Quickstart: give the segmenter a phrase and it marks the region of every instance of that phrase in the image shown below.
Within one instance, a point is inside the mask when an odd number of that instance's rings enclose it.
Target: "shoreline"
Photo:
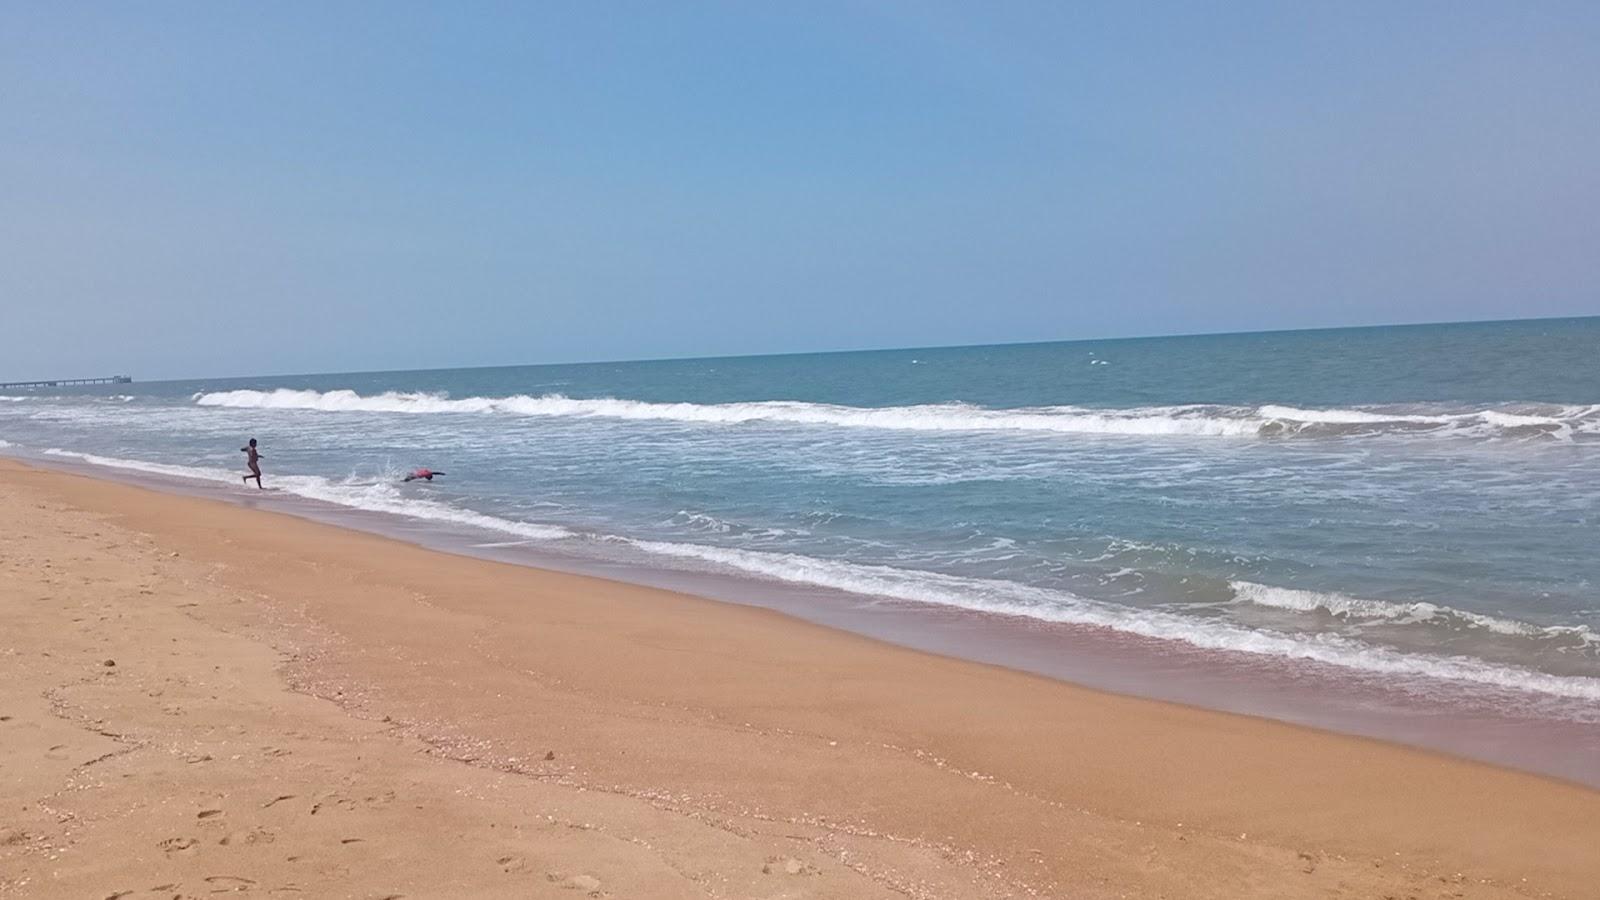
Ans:
[[[1600,876],[1600,792],[1569,783],[1364,738],[1099,691],[1007,669],[923,653],[761,609],[605,580],[467,558],[293,517],[23,465],[0,460],[0,526],[12,551],[5,562],[6,680],[19,686],[0,723],[4,799],[23,811],[0,843],[7,883],[29,896],[84,896],[179,884],[170,894],[273,884],[338,896],[563,896],[1072,897],[1583,896]]]
[[[1294,661],[1198,647],[1112,630],[912,601],[879,600],[838,590],[766,581],[754,576],[686,570],[563,552],[541,541],[484,541],[496,533],[467,525],[346,506],[289,493],[228,490],[227,486],[140,469],[124,469],[72,457],[7,457],[29,466],[277,514],[397,540],[421,548],[544,571],[585,576],[780,612],[807,622],[936,655],[1024,672],[1095,690],[1256,717],[1408,746],[1600,788],[1600,723],[1540,715],[1531,708],[1465,696],[1420,696],[1407,683],[1393,684],[1378,675],[1305,660]]]

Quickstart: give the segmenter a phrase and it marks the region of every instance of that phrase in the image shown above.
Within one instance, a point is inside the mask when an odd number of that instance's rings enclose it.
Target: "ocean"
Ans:
[[[1431,721],[1543,724],[1582,738],[1559,753],[1589,752],[1600,716],[1600,318],[1589,318],[751,357],[202,380],[7,391],[0,399],[0,453],[49,464],[77,466],[304,514],[338,516],[452,549],[679,585],[702,579],[723,595],[781,596],[783,608],[888,637],[982,659],[1127,688],[1084,670],[1143,666],[1142,692],[1373,733],[1386,729],[1356,722],[1362,709],[1390,709],[1391,732],[1420,710]],[[242,486],[244,441],[259,439],[268,493]],[[1582,778],[1600,762],[1558,759],[1542,768]],[[447,473],[431,482],[400,483],[418,465]],[[1009,659],[1006,630],[1026,635],[1027,652]],[[1198,680],[1168,667],[1168,657],[1213,673]],[[1482,740],[1447,746],[1497,759]]]

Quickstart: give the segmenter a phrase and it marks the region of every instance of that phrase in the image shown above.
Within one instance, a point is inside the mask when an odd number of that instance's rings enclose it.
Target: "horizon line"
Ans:
[[[374,375],[391,373],[646,363],[753,359],[842,354],[950,350],[983,347],[1021,347],[1038,345],[1305,333],[1466,325],[1484,325],[1600,319],[1600,312],[1587,315],[1402,322],[1295,328],[1270,328],[1235,331],[1182,332],[1032,340],[1013,340],[984,343],[967,343],[845,348],[748,353],[593,359],[552,362],[495,363],[398,368],[228,375],[191,376],[155,379],[136,383],[149,384],[211,380],[238,380],[254,378],[306,378],[342,375]]]

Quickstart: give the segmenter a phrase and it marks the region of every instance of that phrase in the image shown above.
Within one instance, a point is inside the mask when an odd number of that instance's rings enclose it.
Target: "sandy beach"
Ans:
[[[1600,873],[1600,791],[1384,743],[1096,691],[1015,672],[906,650],[758,609],[596,579],[458,557],[286,516],[0,461],[0,895],[47,898],[187,898],[234,892],[282,897],[398,897],[1429,898],[1593,897]]]

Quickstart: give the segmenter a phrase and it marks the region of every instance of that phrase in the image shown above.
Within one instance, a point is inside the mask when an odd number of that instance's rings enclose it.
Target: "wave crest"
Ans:
[[[859,407],[797,401],[757,401],[714,404],[652,402],[609,397],[577,399],[560,394],[451,398],[443,394],[400,392],[362,395],[350,390],[325,391],[278,389],[270,391],[244,390],[196,393],[194,403],[207,407],[405,414],[499,414],[519,416],[663,421],[717,425],[765,423],[848,428],[953,432],[994,431],[1151,436],[1226,437],[1360,436],[1382,434],[1446,434],[1479,437],[1546,437],[1569,440],[1578,435],[1600,435],[1600,406],[1511,405],[1498,409],[1448,411],[1398,407],[1354,409],[1308,409],[1276,405],[1251,406],[1189,405],[1098,409],[1073,406],[990,408],[958,403],[881,407]]]
[[[1234,581],[1229,583],[1237,601],[1264,607],[1311,613],[1321,613],[1352,621],[1364,620],[1400,623],[1433,623],[1462,628],[1479,629],[1497,634],[1534,639],[1552,639],[1589,646],[1600,646],[1600,635],[1585,625],[1567,626],[1542,626],[1527,622],[1471,612],[1428,602],[1411,602],[1401,603],[1348,596],[1343,594],[1277,587],[1244,581]]]

